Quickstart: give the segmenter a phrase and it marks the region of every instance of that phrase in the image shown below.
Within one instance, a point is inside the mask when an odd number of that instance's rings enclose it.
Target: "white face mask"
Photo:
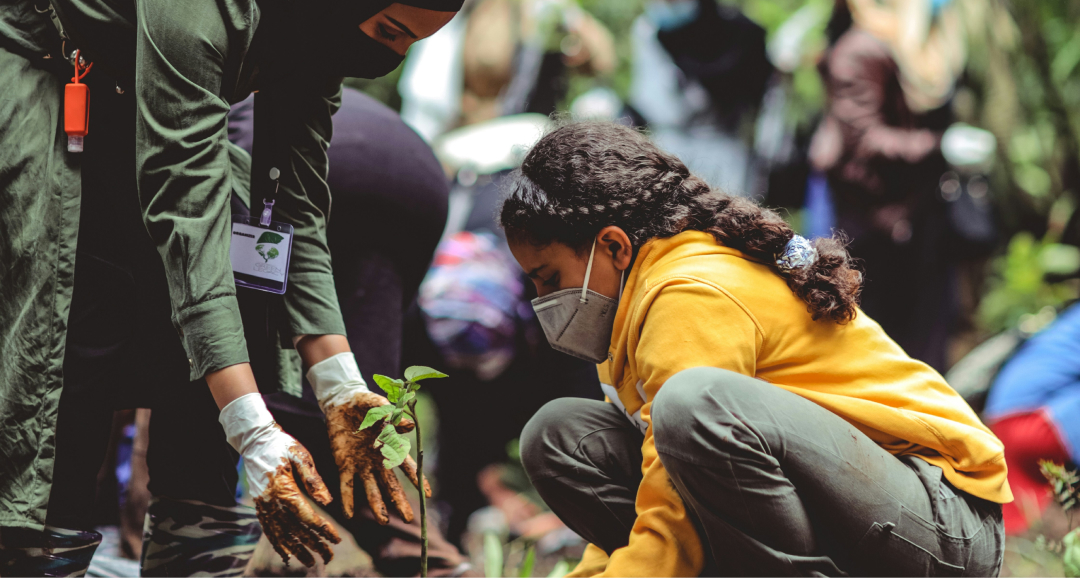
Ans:
[[[549,343],[554,349],[597,364],[607,361],[615,316],[621,296],[624,270],[620,278],[619,299],[613,299],[587,289],[597,243],[594,239],[585,275],[584,287],[564,289],[532,300],[532,305]]]

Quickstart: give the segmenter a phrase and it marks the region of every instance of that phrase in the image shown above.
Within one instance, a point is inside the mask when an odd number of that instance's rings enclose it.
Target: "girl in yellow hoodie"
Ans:
[[[711,188],[638,132],[615,124],[589,122],[564,125],[539,140],[515,175],[499,215],[514,255],[540,291],[533,308],[554,348],[596,362],[608,403],[576,399],[556,399],[536,414],[522,433],[522,459],[533,483],[556,514],[591,543],[574,575],[639,576],[748,575],[996,575],[1001,563],[1003,540],[1000,505],[1011,500],[1001,444],[935,371],[905,354],[856,304],[861,278],[839,239],[804,240],[775,213]]]

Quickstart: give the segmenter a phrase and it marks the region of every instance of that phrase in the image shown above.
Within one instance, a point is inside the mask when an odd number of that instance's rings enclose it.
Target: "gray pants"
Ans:
[[[837,415],[793,393],[749,377],[714,368],[694,368],[675,375],[661,389],[652,407],[655,442],[661,460],[694,520],[707,554],[706,575],[776,575],[997,576],[1002,562],[1004,537],[1000,506],[959,491],[943,478],[941,470],[914,456],[894,457]],[[609,553],[626,545],[636,517],[634,503],[641,476],[643,434],[613,405],[602,402],[565,398],[550,402],[526,425],[521,438],[522,457],[527,473],[543,498],[570,528]]]

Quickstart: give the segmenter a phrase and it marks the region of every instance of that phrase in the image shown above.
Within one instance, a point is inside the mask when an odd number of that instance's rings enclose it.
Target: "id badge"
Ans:
[[[236,285],[277,294],[285,294],[286,288],[293,237],[293,226],[285,223],[270,221],[268,226],[261,226],[259,217],[251,216],[233,215],[230,255]]]

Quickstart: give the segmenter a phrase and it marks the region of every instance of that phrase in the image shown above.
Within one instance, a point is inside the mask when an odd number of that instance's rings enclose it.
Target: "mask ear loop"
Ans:
[[[587,294],[588,284],[591,274],[591,268],[592,268],[595,251],[596,240],[594,236],[594,241],[590,253],[590,257],[587,266],[584,283],[582,289],[580,300],[581,303],[587,303]]]

